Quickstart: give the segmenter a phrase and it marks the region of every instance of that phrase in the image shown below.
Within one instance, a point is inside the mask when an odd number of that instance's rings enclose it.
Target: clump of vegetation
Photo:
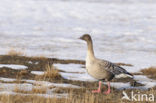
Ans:
[[[78,88],[72,89],[74,88],[67,88],[68,94],[64,99],[64,97],[60,98],[55,97],[55,96],[51,98],[51,97],[38,96],[34,94],[38,93],[39,92],[35,92],[31,91],[31,94],[25,95],[19,95],[21,94],[13,95],[3,95],[5,94],[0,95],[0,102],[5,103],[37,103],[138,103],[138,101],[134,101],[125,100],[122,100],[123,95],[122,94],[122,90],[120,91],[112,91],[112,93],[108,95],[106,95],[102,93],[98,94],[94,94],[90,92],[86,89],[85,89],[84,93],[82,88],[77,90],[76,89]],[[127,95],[130,96],[132,91],[135,92],[133,93],[145,94],[151,94],[156,95],[156,93],[154,89],[151,89],[147,91],[134,90],[128,89],[130,90],[126,90]],[[150,101],[146,101],[146,99],[144,99],[140,102],[143,103],[147,103]],[[137,94],[136,98],[138,99],[138,94]],[[26,92],[25,94],[27,94]],[[153,102],[155,102],[154,100]],[[42,92],[41,93],[42,95]]]
[[[24,56],[25,55],[22,51],[18,51],[12,48],[12,50],[11,48],[8,52],[8,55],[13,56]]]
[[[47,92],[47,88],[45,87],[41,87],[43,88],[34,88],[32,89],[32,93],[46,94],[45,93]]]
[[[31,94],[45,94],[47,92],[47,88],[46,87],[42,87],[36,88],[38,87],[33,87],[31,91],[23,90],[21,89],[17,86],[16,86],[13,91],[17,93]]]
[[[35,95],[31,95],[25,96],[18,94],[16,95],[0,95],[0,103],[64,103],[64,99],[62,98],[59,99],[55,97],[53,98],[47,98]]]
[[[45,70],[43,75],[37,76],[37,78],[40,77],[38,78],[51,79],[52,80],[57,79],[61,79],[62,78],[60,74],[59,75],[59,71],[52,65],[48,64],[45,66]]]
[[[151,68],[146,68],[140,71],[149,77],[153,79],[156,79],[156,67],[149,67]]]

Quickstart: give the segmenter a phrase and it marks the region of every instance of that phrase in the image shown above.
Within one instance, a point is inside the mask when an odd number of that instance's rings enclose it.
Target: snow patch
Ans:
[[[156,80],[151,79],[146,76],[142,75],[135,75],[134,78],[136,81],[140,83],[146,85],[144,86],[146,89],[151,88],[155,86],[156,86]]]
[[[84,73],[87,71],[83,68],[81,67],[84,65],[76,64],[54,64],[55,68],[56,66],[58,70],[62,70],[66,72],[73,72],[74,73],[75,72]]]
[[[39,75],[43,75],[45,73],[42,71],[31,71],[32,74]]]
[[[74,73],[68,73],[60,72],[61,76],[66,79],[71,80],[85,81],[98,81],[92,77],[87,73],[80,73],[82,74]]]
[[[63,98],[67,97],[68,94],[65,93],[61,94],[51,93],[53,94],[30,94],[18,93],[11,91],[0,91],[0,95],[15,95],[28,96],[39,96],[47,98],[54,98],[52,97],[60,98],[65,97]]]
[[[0,68],[6,67],[9,68],[17,70],[23,70],[29,68],[27,66],[21,65],[9,64],[0,64]]]
[[[12,82],[16,80],[17,79],[10,78],[6,78],[0,77],[0,80],[3,81],[8,82]]]

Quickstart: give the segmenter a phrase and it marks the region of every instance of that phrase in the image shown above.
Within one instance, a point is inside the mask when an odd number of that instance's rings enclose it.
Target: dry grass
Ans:
[[[114,98],[115,96],[113,94],[109,95],[97,94],[86,93],[76,94],[72,91],[70,91],[68,97],[66,98],[55,98],[57,97],[52,98],[38,97],[40,96],[32,95],[25,96],[23,95],[24,96],[20,95],[1,95],[0,97],[0,101],[3,103],[29,103],[27,102],[32,103],[114,103],[121,102],[120,98],[116,100],[114,101],[115,98]],[[113,100],[114,102],[109,102]],[[121,96],[116,96],[116,97],[120,97]]]
[[[47,88],[45,87],[41,87],[43,88],[34,88],[32,89],[32,93],[46,94],[45,93],[47,92]]]
[[[84,88],[59,88],[57,89],[62,91],[61,92],[59,91],[60,94],[67,93],[67,98],[58,98],[54,96],[53,98],[48,97],[38,96],[35,94],[45,94],[47,92],[47,88],[46,87],[40,88],[36,88],[36,87],[31,90],[33,91],[26,91],[22,90],[17,86],[14,90],[14,92],[24,94],[29,94],[27,95],[18,95],[20,94],[14,95],[10,95],[12,94],[7,95],[1,94],[0,97],[0,103],[137,103],[139,102],[131,101],[125,100],[120,99],[123,97],[122,92],[122,90],[115,90],[110,93],[112,94],[106,95],[102,93],[98,94],[94,94],[90,92],[90,89]],[[151,94],[156,95],[156,89],[152,88],[153,89],[147,90],[146,91],[134,90],[125,90],[129,97],[131,95],[131,91],[134,91],[134,93],[138,93],[138,91],[141,93],[139,94]],[[150,103],[150,102],[145,100],[140,102],[138,103]]]
[[[25,55],[22,51],[18,51],[12,48],[12,50],[11,48],[8,52],[8,55],[13,56],[24,56]]]
[[[53,98],[47,98],[34,95],[33,94],[31,95],[23,96],[25,95],[0,95],[0,102],[5,103],[29,103],[27,102],[32,103],[151,103],[150,101],[146,101],[146,100],[140,102],[136,101],[137,102],[133,101],[124,100],[120,99],[123,97],[122,92],[123,91],[115,91],[108,95],[104,95],[103,93],[97,94],[93,94],[89,92],[86,90],[85,92],[81,92],[81,89],[79,92],[75,92],[74,89],[71,88],[70,91],[68,91],[69,96],[68,94],[67,98],[58,98],[54,96]],[[151,94],[156,95],[156,93],[154,89],[150,89],[152,90],[142,91],[139,92],[142,94]],[[126,94],[127,93],[129,97],[130,95],[132,90],[126,90]],[[139,90],[134,90],[133,89],[134,93],[138,93]],[[32,92],[35,94],[37,92]],[[152,103],[154,103],[153,101]]]
[[[144,73],[142,74],[144,74],[153,79],[156,79],[156,67],[149,67],[151,68],[147,68],[140,71]]]
[[[36,77],[39,81],[40,78],[46,79],[46,78],[54,80],[55,79],[60,79],[61,78],[61,74],[60,76],[59,71],[52,65],[48,64],[45,66],[45,70],[43,75],[36,76]]]
[[[55,98],[47,98],[39,96],[31,95],[27,96],[17,95],[0,95],[0,103],[64,103],[64,99],[58,99],[54,97]]]
[[[23,90],[16,86],[13,91],[17,93],[31,94],[45,94],[47,92],[47,88],[46,87],[42,87],[38,88],[33,87],[31,91],[29,91]]]
[[[48,58],[44,55],[39,55],[37,56],[32,56],[31,58],[35,59],[39,59],[42,60],[43,58],[43,60]]]

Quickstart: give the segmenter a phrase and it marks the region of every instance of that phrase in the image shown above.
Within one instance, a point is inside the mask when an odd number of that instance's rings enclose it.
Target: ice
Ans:
[[[53,65],[57,67],[57,69],[62,70],[66,72],[77,72],[82,73],[86,72],[85,67],[83,70],[82,66],[84,65],[74,64],[65,64],[67,65],[61,64],[55,64]]]
[[[135,66],[131,67],[123,66],[129,72],[140,72],[141,69],[147,68],[152,66],[156,66],[156,28],[156,2],[153,0],[84,0],[78,0],[80,1],[72,0],[1,0],[0,7],[0,54],[6,55],[10,49],[13,48],[18,51],[21,51],[28,56],[38,56],[43,55],[50,58],[71,59],[85,60],[86,56],[86,43],[77,39],[85,33],[88,33],[92,36],[94,45],[95,54],[97,58],[108,60],[112,62],[121,62],[131,64]],[[66,72],[59,72],[65,79],[73,80],[86,81],[96,81],[95,79],[88,75],[85,69],[81,65],[69,64],[64,65],[58,64],[54,64],[58,69]],[[22,89],[28,90],[32,88],[32,84],[38,84],[46,87],[54,85],[59,87],[78,87],[75,85],[60,83],[60,84],[43,81],[27,80],[22,80],[29,83],[21,85],[15,84],[5,84],[1,83],[1,88],[3,85],[3,89],[11,90],[18,85]],[[136,87],[137,88],[143,88],[147,89],[156,86],[156,81],[149,78],[145,76],[134,76],[135,80],[145,85],[146,86]],[[0,64],[0,68],[5,67],[21,70],[22,69],[26,69],[29,68],[23,65],[5,64]],[[130,83],[120,83],[111,82],[111,86],[119,89],[126,88],[135,88],[130,86]],[[12,82],[16,79],[6,78],[0,78],[1,81]],[[40,75],[44,72],[38,71],[32,71],[31,73],[38,75]],[[10,91],[2,91],[1,93],[15,94],[14,92]],[[50,96],[48,93],[43,96]],[[32,63],[34,62],[29,61],[28,63]],[[37,62],[34,64],[39,64]]]
[[[33,83],[39,85],[45,86],[48,87],[52,86],[61,87],[68,87],[77,88],[81,88],[78,86],[64,83],[53,83],[45,81],[41,81],[29,80],[24,80],[29,83]]]
[[[28,67],[23,65],[19,65],[11,64],[0,64],[0,68],[5,67],[13,69],[20,70],[27,69]]]
[[[131,88],[130,83],[126,83],[118,82],[110,82],[111,87],[113,87],[117,89],[123,89],[130,88],[130,86]],[[104,84],[107,84],[105,81]]]
[[[17,79],[10,78],[6,78],[0,77],[0,80],[3,81],[8,82],[12,82],[16,80]]]
[[[48,98],[57,97],[57,98],[66,97],[67,95],[66,93],[58,94],[54,92],[53,91],[57,88],[61,87],[68,88],[81,88],[80,86],[72,85],[73,84],[61,83],[55,83],[44,81],[28,80],[22,79],[21,81],[25,82],[23,83],[0,83],[0,96],[1,94],[14,95],[20,95],[25,96],[29,95],[36,96],[40,96]],[[34,89],[45,89],[46,91],[46,93],[37,93],[29,94],[29,92],[25,94],[26,93],[17,93],[18,91],[16,93],[16,90],[27,91],[32,91]],[[0,78],[0,80],[5,81],[9,81],[13,82],[14,78],[12,81],[12,78]],[[51,89],[49,88],[54,87]]]
[[[42,71],[31,71],[32,74],[39,75],[43,75],[45,73]]]
[[[91,34],[93,40],[96,57],[105,59],[114,62],[120,62],[129,63],[135,66],[131,68],[125,68],[130,72],[139,72],[141,69],[146,68],[151,66],[155,66],[156,56],[156,46],[155,48],[156,43],[155,39],[156,39],[155,31],[156,23],[155,19],[156,15],[155,2],[151,0],[150,2],[145,0],[142,1],[138,0],[93,0],[94,2],[87,0],[82,0],[78,2],[74,0],[66,1],[66,2],[59,0],[55,1],[55,0],[1,0],[0,7],[0,34],[1,38],[0,39],[1,45],[0,50],[0,54],[6,54],[11,48],[15,48],[15,50],[22,51],[29,56],[34,56],[43,55],[47,57],[66,59],[74,59],[85,60],[86,54],[86,45],[78,39],[82,34],[87,33]]]
[[[134,79],[138,82],[141,82],[139,83],[146,85],[144,86],[146,89],[151,88],[155,86],[156,86],[156,80],[151,79],[146,76],[142,75],[137,75],[133,77],[135,78]]]
[[[14,88],[16,86],[23,87],[24,89],[25,85],[27,87],[28,86],[29,87],[33,84],[39,85],[45,87],[55,86],[58,87],[67,87],[76,88],[80,88],[80,87],[75,85],[64,83],[54,83],[46,81],[42,81],[30,80],[23,79],[20,81],[27,82],[22,84],[10,83],[11,84],[7,83],[1,83],[1,85],[5,85],[4,88]],[[10,82],[17,81],[17,79],[8,78],[4,78],[0,77],[0,80],[7,82]]]
[[[0,85],[0,89],[7,91],[12,91],[16,89],[17,88],[21,90],[30,91],[32,90],[32,84],[25,83],[21,84],[13,83],[8,84],[10,83],[0,83],[1,87]]]
[[[85,81],[97,81],[97,80],[93,78],[89,75],[88,74],[85,68],[82,68],[83,65],[79,64],[54,64],[55,67],[60,70],[63,70],[65,72],[60,72],[61,76],[66,79],[72,80]]]
[[[71,80],[85,81],[98,81],[86,73],[80,73],[82,74],[74,73],[66,73],[62,72],[60,73],[63,78]]]
[[[47,98],[55,98],[53,97],[58,98],[62,98],[65,97],[63,98],[67,97],[67,94],[63,93],[64,94],[55,94],[57,93],[49,94],[28,94],[22,93],[18,93],[11,91],[0,91],[0,95],[15,95],[28,96],[39,96]]]

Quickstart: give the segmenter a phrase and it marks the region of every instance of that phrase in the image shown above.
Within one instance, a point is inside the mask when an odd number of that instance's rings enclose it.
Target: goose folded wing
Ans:
[[[113,73],[114,75],[118,75],[124,73],[122,74],[127,74],[132,75],[129,73],[123,68],[108,61],[104,60],[100,60],[99,62],[98,60],[98,63],[100,67],[101,68],[102,68],[108,71]]]

